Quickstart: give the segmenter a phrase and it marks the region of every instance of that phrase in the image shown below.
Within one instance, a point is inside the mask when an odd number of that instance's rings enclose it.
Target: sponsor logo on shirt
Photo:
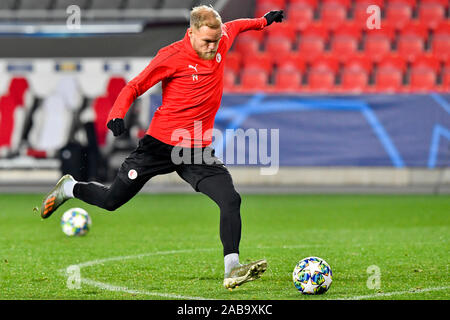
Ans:
[[[195,70],[195,72],[198,72],[197,68],[198,64],[197,64],[194,66],[189,64],[188,67],[189,68]],[[192,76],[192,80],[194,81],[198,81],[198,76],[197,74],[193,74]]]

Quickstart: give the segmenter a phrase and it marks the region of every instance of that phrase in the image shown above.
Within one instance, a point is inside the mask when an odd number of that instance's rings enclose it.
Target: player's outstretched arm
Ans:
[[[225,23],[226,32],[227,32],[229,39],[228,49],[231,48],[233,42],[236,37],[239,33],[244,32],[250,30],[262,30],[266,27],[274,22],[281,22],[284,18],[284,14],[282,9],[277,11],[271,11],[265,14],[263,17],[251,19],[238,19],[231,21]]]
[[[280,11],[271,11],[265,14],[264,17],[267,21],[267,26],[273,23],[274,22],[281,23],[284,18],[284,14],[283,10],[278,10]]]

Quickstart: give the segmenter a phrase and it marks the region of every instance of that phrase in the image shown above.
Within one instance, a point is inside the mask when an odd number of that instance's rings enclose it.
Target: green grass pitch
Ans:
[[[222,246],[219,237],[219,212],[215,204],[204,195],[193,194],[139,195],[115,212],[108,212],[75,200],[67,201],[49,220],[43,220],[31,211],[33,207],[40,204],[43,195],[26,195],[6,194],[0,195],[0,299],[187,299],[194,298],[238,300],[253,299],[273,300],[355,299],[419,299],[448,300],[450,296],[449,266],[450,196],[397,195],[242,195],[242,216],[241,263],[263,258],[268,260],[268,269],[261,279],[244,285],[230,292],[222,287],[223,273]],[[329,292],[320,296],[304,296],[296,290],[292,281],[292,271],[299,259],[315,255],[326,260],[332,266],[333,282]],[[60,218],[63,212],[72,207],[82,207],[90,213],[93,221],[92,230],[84,237],[66,237],[60,227]],[[78,266],[81,278],[81,288],[67,288],[72,282],[65,272],[70,265]],[[376,274],[366,272],[371,265],[379,267],[379,288],[366,285],[375,283]]]

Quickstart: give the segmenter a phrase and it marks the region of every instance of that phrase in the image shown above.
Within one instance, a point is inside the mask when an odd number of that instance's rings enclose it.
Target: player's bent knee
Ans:
[[[238,192],[231,192],[225,199],[225,201],[224,206],[228,208],[235,209],[239,209],[241,204],[241,198]]]

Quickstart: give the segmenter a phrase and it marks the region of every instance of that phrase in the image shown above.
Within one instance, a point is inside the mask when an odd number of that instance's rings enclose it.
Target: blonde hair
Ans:
[[[222,20],[218,12],[211,6],[202,5],[195,7],[191,10],[190,17],[190,27],[193,28],[199,29],[203,26],[207,26],[213,29],[219,29],[222,24]]]

